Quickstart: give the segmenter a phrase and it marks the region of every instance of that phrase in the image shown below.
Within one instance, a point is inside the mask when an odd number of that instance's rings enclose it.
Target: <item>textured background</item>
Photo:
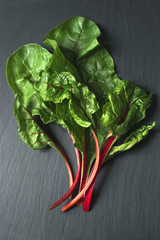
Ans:
[[[147,240],[160,239],[160,156],[160,137],[159,130],[160,110],[159,106],[160,84],[160,1],[150,0],[77,0],[22,0],[0,0],[0,240],[72,240],[103,239],[114,240]],[[47,207],[62,196],[68,188],[68,177],[65,165],[58,153],[52,149],[34,151],[21,141],[17,133],[17,125],[13,110],[13,94],[6,82],[5,67],[8,56],[19,47],[30,42],[34,42],[42,45],[42,39],[49,30],[66,19],[78,15],[85,16],[96,22],[99,26],[102,32],[100,40],[113,56],[118,74],[122,78],[128,79],[154,94],[153,104],[147,114],[147,119],[143,123],[150,123],[154,120],[158,121],[156,127],[145,140],[131,150],[120,155],[106,164],[101,171],[96,183],[92,204],[92,210],[85,214],[80,207],[75,207],[65,213],[60,212],[61,206],[52,211],[48,211]],[[56,140],[61,142],[72,163],[74,172],[76,172],[76,164],[74,152],[71,142],[64,130],[57,126],[51,126]]]

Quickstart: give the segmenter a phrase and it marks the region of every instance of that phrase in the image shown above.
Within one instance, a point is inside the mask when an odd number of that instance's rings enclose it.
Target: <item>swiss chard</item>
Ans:
[[[146,136],[150,130],[154,127],[155,123],[150,126],[143,126],[129,135],[120,146],[115,146],[116,140],[129,131],[136,124],[142,120],[145,116],[146,109],[150,106],[152,95],[147,93],[139,87],[126,80],[120,80],[114,69],[114,63],[112,58],[106,49],[99,43],[97,39],[100,34],[100,30],[94,22],[82,17],[74,17],[57,26],[46,35],[43,42],[54,49],[53,55],[37,44],[29,44],[20,48],[9,57],[7,64],[7,79],[16,96],[15,105],[15,112],[20,129],[19,134],[22,140],[28,144],[31,148],[41,148],[47,145],[54,147],[62,153],[58,146],[52,141],[34,120],[34,115],[39,115],[44,124],[54,121],[67,130],[74,144],[77,157],[77,173],[74,182],[70,182],[70,188],[66,194],[58,201],[52,205],[49,209],[56,207],[70,196],[75,189],[80,179],[79,194],[61,210],[65,211],[76,203],[83,204],[84,211],[89,211],[94,184],[98,173],[103,163],[115,155],[132,147]],[[67,159],[63,156],[68,167],[69,175],[71,176]]]

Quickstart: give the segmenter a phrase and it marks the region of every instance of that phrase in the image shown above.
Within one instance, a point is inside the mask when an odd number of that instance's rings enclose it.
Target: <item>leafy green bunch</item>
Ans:
[[[100,34],[100,30],[94,22],[83,17],[74,17],[57,26],[46,35],[43,42],[54,50],[52,53],[36,44],[29,44],[21,47],[17,50],[8,58],[6,71],[8,83],[12,89],[15,95],[14,112],[16,116],[19,127],[18,133],[21,139],[33,149],[41,149],[48,145],[58,150],[64,159],[68,170],[70,182],[70,188],[63,197],[48,209],[51,209],[57,206],[72,195],[78,184],[80,182],[78,194],[67,205],[62,208],[62,211],[66,211],[76,203],[83,206],[83,211],[89,211],[92,193],[96,177],[103,163],[117,154],[121,152],[129,149],[144,138],[155,125],[155,122],[151,125],[141,127],[131,133],[131,128],[140,121],[145,118],[146,109],[150,106],[152,99],[152,95],[145,92],[144,90],[127,80],[120,80],[115,71],[113,59],[108,52],[97,40]],[[34,116],[38,115],[44,124],[54,122],[60,125],[67,130],[71,138],[75,148],[77,159],[77,172],[74,180],[69,162],[65,155],[59,147],[37,122]],[[121,145],[115,145],[117,140],[122,136],[128,134]]]

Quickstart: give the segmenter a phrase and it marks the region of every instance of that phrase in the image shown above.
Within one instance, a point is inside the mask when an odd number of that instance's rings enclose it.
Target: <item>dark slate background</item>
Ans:
[[[34,0],[0,0],[0,240],[86,240],[90,239],[103,240],[151,240],[160,239],[160,137],[159,133],[160,107],[159,97],[160,91],[160,1],[150,0],[65,0]],[[158,121],[156,127],[145,140],[131,150],[120,155],[106,164],[102,169],[96,183],[92,204],[91,212],[84,213],[80,207],[75,207],[65,213],[61,213],[61,206],[52,211],[48,211],[47,207],[62,196],[68,188],[68,177],[65,165],[58,153],[52,149],[34,151],[21,141],[17,133],[17,125],[13,110],[13,94],[6,81],[5,70],[6,61],[9,55],[19,47],[25,44],[33,42],[43,45],[41,40],[49,30],[66,19],[78,15],[85,16],[96,22],[99,26],[102,32],[100,40],[109,51],[115,60],[116,69],[120,77],[130,80],[147,90],[153,92],[153,103],[147,114],[147,119],[142,122],[149,124],[154,120]],[[76,160],[70,139],[64,130],[54,124],[51,128],[57,142],[61,142],[72,163],[74,172],[76,172]]]

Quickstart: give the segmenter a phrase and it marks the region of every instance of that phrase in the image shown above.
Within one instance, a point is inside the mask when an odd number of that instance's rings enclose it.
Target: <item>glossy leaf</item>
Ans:
[[[96,40],[99,35],[100,35],[100,31],[96,24],[90,20],[82,17],[74,17],[70,19],[69,19],[57,26],[46,35],[44,39],[44,43],[51,46],[51,44],[52,40],[56,40],[60,48],[66,57],[75,65],[75,61],[86,54],[98,44],[97,40]],[[50,45],[48,41],[48,40],[50,40]]]
[[[52,40],[51,42],[48,38],[45,42],[46,44],[54,49],[54,53],[53,54],[49,65],[48,68],[51,72],[55,72],[55,71],[59,73],[64,72],[70,72],[76,79],[80,81],[80,77],[77,70],[74,66],[63,54],[59,48],[59,47],[56,41]]]
[[[6,70],[8,83],[14,92],[14,93],[25,97],[28,98],[33,95],[34,91],[33,83],[35,83],[39,78],[41,74],[41,72],[47,68],[52,56],[47,50],[36,44],[29,44],[21,47],[17,50],[8,58]]]
[[[52,147],[56,148],[55,144],[54,143],[51,139],[38,124],[33,117],[32,113],[24,106],[23,100],[22,98],[20,99],[16,94],[15,98],[14,109],[14,113],[16,116],[18,125],[19,125],[18,133],[20,137],[30,148],[35,149],[40,149],[45,147],[48,145]]]
[[[32,115],[39,115],[44,123],[52,122],[56,117],[53,106],[51,103],[44,102],[40,96],[38,92],[34,87],[35,82],[40,78],[42,72],[47,69],[52,56],[49,52],[40,46],[36,44],[29,44],[24,46],[23,46],[17,50],[9,57],[7,62],[6,71],[8,83],[12,89],[14,93],[18,95],[22,99],[23,97],[23,103],[25,107],[30,106],[30,110],[32,107]]]
[[[75,122],[68,108],[68,101],[67,99],[62,102],[63,103],[57,104],[56,105],[56,113],[58,117],[58,119],[56,122],[62,126],[65,129],[69,132],[71,133],[72,137],[74,140],[75,144],[74,144],[76,148],[78,148],[83,154],[85,137],[84,131],[85,133],[85,128],[82,127]]]
[[[85,127],[89,127],[92,123],[92,116],[99,108],[99,106],[95,96],[92,92],[90,92],[87,86],[81,86],[79,89],[79,90],[78,94],[74,95],[76,96],[70,100],[69,104],[69,108],[74,119],[80,126]]]
[[[96,100],[95,95],[91,92],[89,90],[87,86],[84,86],[78,82],[76,80],[73,75],[67,72],[57,73],[56,72],[51,75],[47,72],[48,73],[44,72],[44,73],[39,81],[35,83],[35,87],[39,92],[44,101],[52,101],[55,103],[60,103],[65,99],[69,99],[69,106],[70,112],[75,121],[81,126],[85,127],[89,127],[91,124],[92,115],[98,110],[99,106]]]
[[[95,94],[100,105],[102,107],[106,101],[108,97],[108,93],[112,91],[120,81],[120,80],[115,72],[114,68],[114,64],[113,60],[106,49],[105,49],[100,44],[97,48],[90,52],[84,58],[80,59],[77,63],[77,68],[81,77],[83,80],[94,94]]]
[[[35,87],[38,91],[40,95],[44,101],[51,101],[55,103],[61,103],[65,98],[70,99],[71,97],[72,91],[74,91],[74,86],[76,82],[75,78],[69,73],[59,73],[53,72],[55,73],[51,74],[48,72],[42,72],[42,75],[38,82],[35,83]]]
[[[112,132],[114,134],[112,135],[117,135],[119,136],[124,134],[134,125],[140,121],[145,117],[145,113],[146,109],[150,106],[151,102],[152,96],[151,94],[147,94],[145,91],[126,80],[121,80],[121,81],[117,86],[113,92],[108,94],[108,100],[106,104],[104,105],[103,110],[103,114],[101,120],[102,125],[106,127],[107,130]]]
[[[155,122],[153,122],[152,125],[144,126],[141,127],[135,131],[130,134],[124,141],[124,143],[118,146],[113,146],[111,150],[107,159],[106,160],[113,157],[115,155],[116,155],[121,152],[128,150],[134,146],[136,144],[142,140],[143,140],[143,139],[155,125]]]
[[[101,106],[106,102],[108,92],[113,90],[116,85],[120,80],[115,72],[114,67],[114,63],[112,58],[109,54],[107,50],[97,41],[97,37],[100,35],[100,31],[96,24],[90,20],[83,17],[76,17],[69,19],[57,26],[46,35],[44,39],[44,43],[51,46],[55,40],[58,44],[65,57],[70,60],[77,69],[81,77],[82,81],[86,83],[96,96]]]

